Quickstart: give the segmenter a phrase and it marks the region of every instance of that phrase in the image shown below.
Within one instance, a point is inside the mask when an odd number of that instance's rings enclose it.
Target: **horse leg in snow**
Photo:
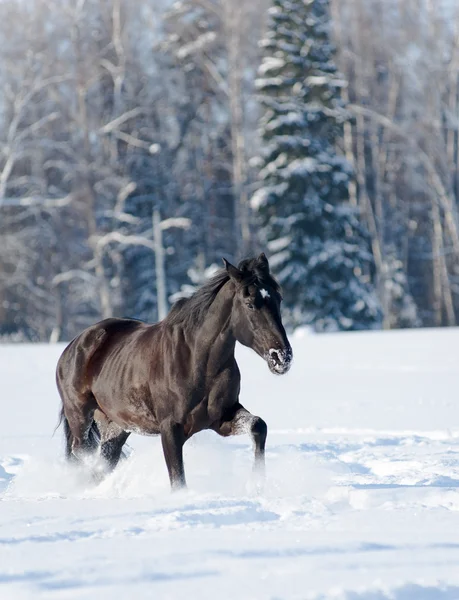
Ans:
[[[109,420],[101,411],[97,409],[94,414],[94,420],[100,433],[100,454],[103,461],[105,470],[109,472],[113,471],[117,465],[122,454],[122,449],[130,434],[124,430],[114,422]]]
[[[70,452],[67,453],[70,458],[82,459],[86,455],[95,451],[97,447],[94,437],[89,435],[90,430],[93,422],[93,415],[97,405],[92,394],[82,396],[77,395],[73,398],[69,396],[65,397],[64,407],[65,405],[64,413],[67,423],[69,431],[68,439]]]
[[[167,418],[160,423],[161,440],[165,459],[168,470],[171,486],[173,490],[186,487],[183,459],[183,446],[186,440],[183,425],[176,422],[171,418]]]
[[[255,457],[254,468],[254,472],[260,475],[264,476],[265,470],[265,445],[267,434],[267,424],[259,417],[253,415],[242,406],[241,404],[237,403],[223,416],[222,420],[218,426],[213,428],[218,434],[225,437],[227,436],[243,434],[247,433],[251,436],[254,448]]]

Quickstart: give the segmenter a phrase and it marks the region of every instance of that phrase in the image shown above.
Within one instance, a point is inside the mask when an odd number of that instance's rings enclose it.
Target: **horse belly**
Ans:
[[[118,419],[123,422],[122,428],[126,431],[132,433],[149,436],[150,435],[158,435],[160,432],[159,426],[157,422],[149,416],[142,417],[137,414],[133,414],[128,411],[123,411],[118,414]]]
[[[126,431],[146,435],[155,435],[160,433],[159,426],[154,411],[151,406],[151,400],[148,394],[143,390],[132,390],[122,398],[117,401],[116,394],[109,399],[103,399],[96,396],[97,403],[104,414]]]

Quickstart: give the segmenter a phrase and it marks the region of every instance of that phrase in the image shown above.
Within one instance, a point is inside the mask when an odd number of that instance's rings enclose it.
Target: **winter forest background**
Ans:
[[[3,0],[0,6],[0,340],[56,341],[69,339],[91,323],[108,316],[128,316],[153,321],[163,316],[174,299],[192,292],[225,257],[234,261],[264,249],[283,287],[285,319],[291,327],[307,324],[319,331],[457,325],[459,317],[459,4],[454,1],[434,0],[163,0]]]

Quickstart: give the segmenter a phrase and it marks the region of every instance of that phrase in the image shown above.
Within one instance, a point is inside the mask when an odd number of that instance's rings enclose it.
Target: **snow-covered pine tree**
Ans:
[[[410,292],[409,285],[402,261],[396,257],[395,247],[389,248],[384,263],[384,278],[383,301],[385,320],[384,327],[388,329],[409,328],[419,327],[421,323],[418,312],[418,308]]]
[[[337,143],[342,136],[343,122],[347,118],[340,96],[340,89],[343,85],[333,60],[334,48],[330,39],[330,22],[328,0],[274,0],[269,12],[268,32],[261,43],[264,53],[257,84],[264,113],[261,120],[261,137],[264,143],[259,172],[260,187],[252,198],[252,206],[259,216],[263,241],[269,250],[271,263],[283,288],[284,302],[290,325],[312,324],[317,331],[364,329],[378,327],[381,318],[379,304],[371,284],[372,260],[368,235],[359,221],[357,210],[349,204],[348,185],[353,175],[351,165],[337,151]]]

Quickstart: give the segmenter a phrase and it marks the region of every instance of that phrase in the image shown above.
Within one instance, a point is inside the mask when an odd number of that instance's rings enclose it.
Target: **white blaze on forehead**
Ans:
[[[261,295],[263,299],[267,298],[271,297],[270,296],[269,292],[265,289],[261,288],[260,291]]]

